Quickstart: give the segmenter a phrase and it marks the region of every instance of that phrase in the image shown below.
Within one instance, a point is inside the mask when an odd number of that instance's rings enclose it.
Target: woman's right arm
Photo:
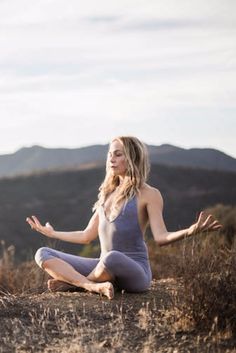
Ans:
[[[40,222],[36,216],[28,217],[27,216],[26,221],[31,227],[31,228],[44,235],[48,237],[57,239],[73,243],[86,244],[90,243],[93,240],[97,237],[98,233],[98,227],[99,219],[98,212],[96,211],[91,218],[86,228],[82,231],[67,231],[69,232],[62,231],[57,231],[47,222],[44,227]]]

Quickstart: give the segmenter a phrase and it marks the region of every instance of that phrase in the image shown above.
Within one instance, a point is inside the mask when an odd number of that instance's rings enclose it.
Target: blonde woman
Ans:
[[[113,139],[110,144],[107,158],[105,178],[99,189],[98,199],[94,206],[94,213],[87,226],[84,230],[71,232],[57,231],[47,222],[44,227],[35,216],[29,217],[26,220],[32,228],[48,237],[79,244],[87,244],[99,236],[101,248],[101,254],[99,258],[87,258],[64,253],[53,249],[44,247],[39,249],[35,256],[36,263],[52,277],[48,282],[48,288],[53,291],[60,290],[67,290],[72,287],[80,287],[86,290],[103,294],[111,300],[114,296],[114,286],[118,289],[130,292],[142,292],[148,289],[152,279],[152,275],[148,255],[147,247],[144,240],[144,236],[147,226],[150,225],[153,236],[158,245],[163,246],[200,232],[213,231],[223,227],[210,215],[205,215],[202,211],[197,221],[188,228],[172,232],[167,231],[163,218],[163,201],[160,191],[146,183],[149,170],[149,165],[146,147],[137,137],[121,136]]]

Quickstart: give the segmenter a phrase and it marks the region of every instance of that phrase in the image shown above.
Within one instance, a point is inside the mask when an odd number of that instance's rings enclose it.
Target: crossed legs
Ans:
[[[73,286],[80,287],[92,292],[100,293],[106,296],[111,300],[114,296],[114,290],[113,286],[111,282],[108,282],[112,279],[110,275],[105,269],[103,265],[99,262],[95,268],[87,277],[81,274],[73,268],[70,264],[59,258],[52,258],[43,262],[42,267],[53,279],[48,281],[48,285],[49,289],[54,290],[58,289],[67,290]]]
[[[119,251],[112,250],[100,259],[88,258],[73,255],[69,254],[45,247],[38,250],[35,256],[35,259],[38,265],[44,269],[53,279],[48,281],[48,288],[53,291],[58,290],[67,290],[73,287],[80,287],[90,291],[100,293],[112,299],[114,295],[114,290],[112,282],[115,280],[117,287],[132,292],[140,292],[145,290],[149,287],[151,279],[151,273],[147,265],[147,269],[144,270],[143,266]]]

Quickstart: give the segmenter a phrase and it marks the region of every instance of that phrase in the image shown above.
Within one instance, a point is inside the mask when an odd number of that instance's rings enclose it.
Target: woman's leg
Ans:
[[[83,288],[87,290],[103,294],[111,300],[114,295],[113,285],[109,282],[97,283],[86,278],[86,276],[96,265],[100,261],[97,259],[90,259],[68,254],[53,249],[47,248],[42,248],[37,251],[35,257],[36,261],[40,267],[41,267],[51,276],[56,280],[68,283],[74,286]],[[98,282],[100,282],[98,278]]]
[[[113,282],[119,289],[123,289],[130,292],[141,292],[147,290],[150,285],[152,275],[151,272],[148,261],[144,260],[136,261],[121,252],[113,250],[107,253],[99,262],[93,271],[89,274],[87,278],[95,282],[99,277],[106,281],[106,278],[111,278]],[[142,266],[140,262],[140,261],[142,262]]]
[[[46,260],[43,264],[43,269],[50,275],[55,279],[68,283],[74,286],[83,288],[89,291],[103,294],[110,299],[112,299],[114,295],[113,290],[113,285],[109,282],[97,283],[89,280],[84,276],[78,272],[69,264],[63,260],[57,258]]]
[[[91,280],[92,281],[98,282],[111,281],[111,282],[114,281],[114,276],[110,273],[108,271],[104,265],[103,261],[101,260],[87,277],[87,279]]]

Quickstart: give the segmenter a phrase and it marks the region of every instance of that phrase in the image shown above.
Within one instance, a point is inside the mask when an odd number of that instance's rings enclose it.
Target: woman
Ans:
[[[145,145],[135,137],[123,136],[112,139],[107,156],[106,176],[99,190],[98,200],[94,206],[94,213],[84,231],[61,232],[55,230],[48,222],[44,227],[35,216],[29,217],[26,220],[33,229],[49,237],[80,244],[88,244],[99,235],[101,250],[100,258],[94,259],[81,257],[65,253],[49,248],[40,248],[35,255],[36,262],[42,268],[53,278],[48,281],[48,288],[54,291],[59,290],[67,290],[72,286],[81,287],[89,291],[103,294],[111,300],[114,296],[114,285],[119,289],[134,292],[142,292],[149,288],[152,277],[147,249],[144,239],[145,230],[149,224],[155,240],[160,246],[165,245],[200,232],[213,231],[222,227],[212,215],[208,216],[201,212],[197,221],[188,228],[173,232],[168,232],[164,223],[162,214],[163,208],[163,201],[160,191],[146,183],[149,170],[149,163]]]

